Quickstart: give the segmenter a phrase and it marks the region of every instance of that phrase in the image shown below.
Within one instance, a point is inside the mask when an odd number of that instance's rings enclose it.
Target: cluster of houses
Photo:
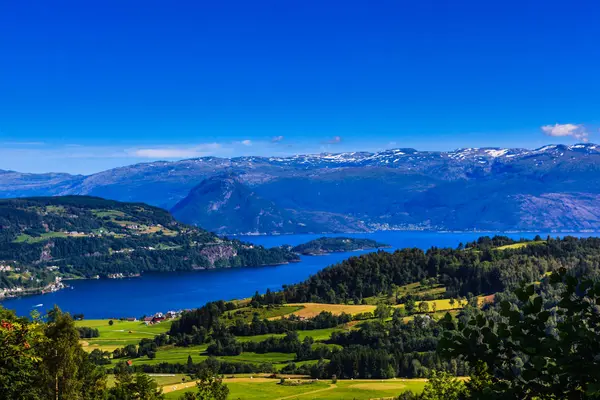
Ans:
[[[42,294],[51,293],[65,288],[65,284],[61,282],[63,281],[61,277],[55,277],[55,282],[48,285],[41,291]]]
[[[24,291],[24,287],[16,287],[12,288],[0,288],[0,299],[4,298],[5,297],[12,297]]]
[[[9,265],[0,264],[0,272],[7,272],[12,271],[13,268]]]
[[[169,311],[166,313],[159,312],[151,316],[144,317],[142,321],[147,325],[157,324],[163,321],[177,318],[181,315],[182,311]],[[137,321],[137,318],[128,318],[127,321]]]

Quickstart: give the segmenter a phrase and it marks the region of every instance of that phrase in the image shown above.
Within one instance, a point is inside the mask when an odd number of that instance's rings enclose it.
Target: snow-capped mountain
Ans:
[[[202,221],[207,229],[240,234],[240,230],[264,232],[350,231],[374,229],[565,229],[569,230],[600,229],[600,146],[593,144],[570,145],[549,145],[536,149],[506,148],[465,148],[447,152],[425,151],[403,148],[374,152],[325,153],[282,157],[243,157],[231,158],[207,157],[170,162],[158,161],[117,168],[88,176],[76,176],[65,174],[25,174],[0,170],[0,197],[77,194],[94,195],[118,200],[144,202],[170,209],[179,203],[177,210],[184,222]],[[224,196],[222,187],[233,187],[235,204],[228,200],[227,207],[210,211],[211,218],[189,215],[201,213]],[[235,186],[216,184],[221,176],[235,177]],[[241,216],[246,220],[234,224]],[[211,183],[202,185],[209,178]]]

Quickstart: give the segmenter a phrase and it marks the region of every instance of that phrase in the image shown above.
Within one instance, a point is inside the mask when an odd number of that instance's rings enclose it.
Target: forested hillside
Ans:
[[[545,274],[563,267],[568,268],[591,264],[597,266],[600,261],[600,239],[567,237],[563,239],[539,238],[530,242],[516,242],[507,237],[498,236],[493,238],[483,237],[476,242],[468,243],[457,248],[432,248],[426,251],[415,248],[400,249],[392,253],[381,251],[347,259],[339,264],[323,269],[305,282],[287,287],[281,294],[289,302],[320,302],[331,303],[360,302],[365,298],[385,293],[392,294],[397,287],[430,278],[444,287],[448,297],[484,294],[491,294],[515,287],[523,282],[537,281]]]
[[[132,276],[150,271],[168,271],[279,264],[297,260],[297,256],[286,249],[267,249],[233,240],[222,239],[213,234],[196,227],[187,226],[177,222],[167,211],[140,203],[124,203],[92,197],[68,196],[58,197],[0,200],[0,289],[6,289],[2,294],[15,295],[32,290],[55,290],[61,287],[64,278],[121,277]]]
[[[520,399],[597,398],[598,347],[595,340],[600,328],[596,310],[600,295],[600,238],[548,238],[517,242],[505,237],[485,237],[454,249],[400,250],[392,254],[381,252],[356,257],[322,271],[302,284],[291,286],[280,292],[254,296],[251,303],[258,309],[289,303],[322,301],[347,304],[347,309],[376,300],[378,305],[373,313],[334,316],[323,313],[311,319],[284,318],[279,320],[255,319],[248,325],[238,322],[221,326],[224,316],[236,314],[236,305],[231,303],[212,303],[183,317],[171,327],[171,337],[193,341],[201,331],[202,340],[213,344],[208,347],[209,354],[228,355],[248,351],[296,351],[296,360],[321,360],[309,368],[290,364],[284,371],[306,373],[315,378],[359,378],[432,377],[422,396],[406,393],[400,399],[478,399],[487,394],[492,399]],[[331,347],[324,349],[290,334],[279,340],[268,340],[250,345],[237,337],[334,327],[338,328],[324,343]],[[470,374],[470,380],[465,383],[451,377]],[[341,328],[348,319],[354,321],[349,329]],[[449,299],[449,311],[438,311],[447,305],[443,299]]]
[[[69,336],[68,357],[77,357],[83,368],[69,368],[73,374],[59,378],[73,385],[73,390],[89,396],[119,396],[118,390],[139,390],[131,373],[188,374],[192,377],[226,375],[236,388],[232,374],[264,374],[284,387],[287,373],[302,378],[293,385],[309,385],[331,378],[330,395],[347,382],[370,378],[369,390],[377,390],[376,382],[395,382],[393,378],[428,378],[421,383],[422,394],[407,392],[405,384],[397,385],[397,399],[445,400],[490,399],[594,399],[599,393],[598,366],[600,321],[596,307],[600,302],[600,238],[537,238],[531,241],[516,241],[499,236],[482,238],[454,249],[404,249],[391,254],[380,252],[353,258],[325,270],[302,283],[277,292],[256,293],[251,299],[213,302],[151,328],[138,321],[76,321],[76,332],[70,318],[53,309],[48,324],[30,323],[0,309],[0,350],[10,350],[0,363],[0,372],[13,374],[0,381],[0,393],[17,399],[15,384],[31,399],[45,388],[36,382],[53,382],[45,375],[57,371],[50,352],[63,336]],[[148,391],[143,398],[152,399],[156,389],[144,375],[137,375]],[[116,389],[105,389],[104,373],[116,373]],[[90,354],[86,357],[74,341],[75,332],[82,336]],[[97,394],[88,393],[90,382],[96,382]],[[46,337],[51,341],[41,346],[30,347],[29,343],[45,343]],[[55,332],[56,321],[61,321],[61,332]],[[359,390],[360,399],[373,398]],[[304,300],[329,302],[325,303],[299,303]],[[145,333],[136,339],[128,335]],[[275,398],[279,395],[258,397],[247,398]],[[24,328],[29,336],[19,336]],[[223,389],[225,380],[215,387]]]
[[[309,255],[316,255],[337,252],[346,252],[350,251],[383,248],[389,247],[389,246],[371,239],[359,238],[337,237],[322,237],[294,247],[293,246],[292,251],[302,254]]]

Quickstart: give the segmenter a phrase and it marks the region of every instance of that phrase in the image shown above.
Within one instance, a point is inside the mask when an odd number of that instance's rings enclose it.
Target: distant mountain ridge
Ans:
[[[247,233],[354,232],[383,229],[482,230],[600,230],[600,146],[593,144],[570,145],[549,145],[533,150],[517,148],[466,148],[448,152],[424,151],[404,148],[375,152],[330,153],[284,157],[238,157],[230,159],[207,157],[172,162],[160,161],[117,168],[88,176],[74,176],[66,174],[23,174],[0,171],[0,197],[77,194],[98,196],[123,201],[144,202],[171,210],[183,222],[198,224],[204,228],[222,233]],[[224,203],[215,209],[211,205]]]

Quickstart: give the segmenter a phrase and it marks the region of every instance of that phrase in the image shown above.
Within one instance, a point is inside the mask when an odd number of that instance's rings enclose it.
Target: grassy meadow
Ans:
[[[338,380],[334,385],[330,380],[318,381],[313,383],[296,386],[280,385],[278,379],[257,378],[227,378],[223,380],[230,389],[229,399],[256,400],[276,400],[291,399],[314,400],[319,399],[342,400],[351,399],[364,400],[396,397],[407,389],[420,394],[427,380],[421,379],[362,380]],[[177,399],[187,391],[196,391],[194,381],[163,386],[166,399]]]
[[[142,338],[152,338],[155,336],[169,331],[172,321],[164,321],[158,324],[150,325],[146,325],[140,321],[122,321],[114,319],[112,327],[108,319],[96,320],[85,320],[75,321],[76,326],[81,327],[97,328],[101,336],[94,338],[82,339],[82,344],[86,350],[91,351],[97,348],[107,352],[131,344],[137,345]]]

